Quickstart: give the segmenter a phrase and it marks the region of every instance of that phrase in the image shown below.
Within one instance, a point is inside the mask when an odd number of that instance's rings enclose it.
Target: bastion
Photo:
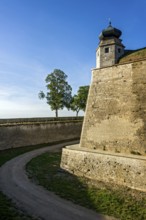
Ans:
[[[106,183],[112,186],[113,185],[124,186],[141,191],[146,192],[146,111],[146,59],[143,59],[122,64],[118,63],[117,55],[117,51],[121,52],[122,57],[124,52],[122,51],[124,47],[120,42],[119,38],[121,34],[118,29],[114,28],[110,24],[108,28],[104,30],[100,36],[100,43],[97,52],[97,63],[96,68],[92,70],[92,78],[82,130],[80,145],[70,146],[63,149],[62,153],[61,168],[66,170],[71,173],[78,176],[84,176],[92,180]],[[115,54],[112,56],[107,53],[112,53],[116,50]],[[111,40],[112,36],[115,40],[115,44]],[[110,38],[111,45],[107,40]],[[105,46],[104,41],[108,42]],[[104,51],[103,44],[106,49]]]

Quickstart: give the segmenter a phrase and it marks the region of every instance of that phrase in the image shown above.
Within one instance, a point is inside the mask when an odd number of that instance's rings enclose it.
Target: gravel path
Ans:
[[[52,152],[57,150],[61,148],[66,145],[76,144],[75,140],[74,142],[70,142],[63,144],[59,144],[51,147],[47,147],[26,153],[15,158],[9,161],[3,165],[0,169],[0,190],[15,202],[18,207],[26,212],[31,215],[38,218],[46,220],[114,220],[114,218],[97,214],[97,213],[65,200],[57,196],[53,193],[46,190],[42,187],[34,184],[28,178],[25,171],[25,165],[33,158],[43,153],[48,151]]]

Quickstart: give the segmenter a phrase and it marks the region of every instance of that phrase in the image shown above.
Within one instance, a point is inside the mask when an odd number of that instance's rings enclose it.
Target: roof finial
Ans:
[[[109,26],[111,26],[111,19],[109,17]]]

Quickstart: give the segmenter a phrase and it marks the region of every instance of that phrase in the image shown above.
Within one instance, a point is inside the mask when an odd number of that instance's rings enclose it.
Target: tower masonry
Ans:
[[[124,46],[120,38],[122,32],[116,28],[112,27],[110,22],[108,27],[102,31],[99,38],[100,40],[96,55],[96,68],[92,70],[92,79],[89,92],[88,97],[81,138],[79,145],[65,147],[62,153],[61,168],[66,170],[71,173],[78,176],[84,176],[94,182],[101,183],[109,185],[111,188],[115,185],[120,188],[122,187],[126,187],[141,191],[146,192],[146,110],[146,58],[142,57],[141,59],[120,64],[118,61],[123,55],[125,56]]]
[[[113,27],[112,28],[111,22],[110,22],[108,27],[102,31],[100,35],[99,36],[99,41],[100,39],[99,45],[96,51],[96,68],[101,68],[109,66],[111,66],[117,63],[120,57],[123,56],[125,47],[122,43],[122,41],[120,38],[120,37],[122,34],[123,33],[119,30]]]

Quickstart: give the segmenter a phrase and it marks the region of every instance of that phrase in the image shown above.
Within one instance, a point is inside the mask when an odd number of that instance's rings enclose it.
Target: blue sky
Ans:
[[[40,90],[45,91],[45,77],[55,69],[62,69],[68,76],[68,81],[73,89],[73,94],[76,93],[79,86],[90,84],[91,76],[91,69],[95,67],[95,52],[98,45],[98,37],[101,31],[108,26],[108,19],[110,18],[114,27],[119,28],[123,32],[122,36],[123,42],[127,49],[136,49],[146,46],[146,30],[145,26],[146,20],[146,0],[125,0],[121,1],[113,0],[106,0],[102,1],[96,0],[0,0],[0,90],[0,118],[35,117],[49,117],[54,116],[54,114],[44,100],[38,100],[38,94]],[[59,112],[60,116],[70,116],[76,114],[65,110]]]

